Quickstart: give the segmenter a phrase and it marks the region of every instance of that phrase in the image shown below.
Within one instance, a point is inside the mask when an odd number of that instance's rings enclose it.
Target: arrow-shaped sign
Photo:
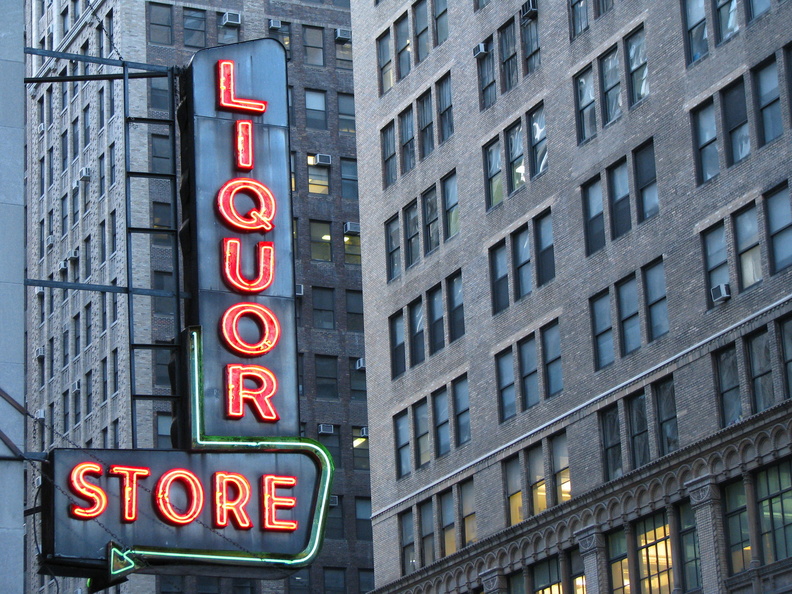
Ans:
[[[122,550],[119,546],[112,542],[108,543],[108,572],[111,580],[120,578],[138,569],[139,565],[133,557],[133,551],[130,550],[126,551]]]

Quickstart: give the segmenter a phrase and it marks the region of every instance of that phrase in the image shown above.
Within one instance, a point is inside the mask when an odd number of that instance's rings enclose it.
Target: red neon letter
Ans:
[[[138,513],[137,496],[137,485],[138,477],[144,478],[150,475],[150,469],[143,467],[114,466],[110,467],[108,474],[122,476],[122,520],[125,522],[134,522],[137,518]]]
[[[275,492],[277,488],[289,488],[295,486],[297,481],[296,477],[288,476],[264,475],[262,479],[263,501],[263,522],[265,529],[285,531],[293,531],[297,529],[299,523],[295,520],[283,520],[276,517],[277,509],[290,509],[296,507],[297,501],[295,497],[278,497]]]
[[[272,230],[274,226],[272,222],[276,211],[276,202],[274,196],[268,188],[256,180],[248,178],[235,178],[225,183],[218,192],[216,205],[220,216],[226,224],[235,229],[244,232],[260,231],[264,232]],[[234,207],[234,197],[239,192],[243,192],[249,195],[257,205],[246,214],[242,216]]]
[[[241,242],[238,238],[223,238],[221,248],[223,264],[223,279],[234,289],[243,293],[258,293],[267,289],[273,283],[275,267],[275,251],[273,242],[258,242],[256,248],[256,275],[251,281],[244,277],[241,270],[240,254]]]
[[[70,514],[75,518],[85,520],[98,517],[105,511],[108,503],[107,496],[103,489],[97,485],[86,482],[85,475],[89,474],[91,475],[102,476],[102,469],[99,464],[91,462],[85,462],[76,465],[71,472],[69,484],[71,489],[74,494],[92,503],[91,507],[85,508],[79,507],[75,504],[70,505]]]
[[[202,485],[196,475],[186,469],[171,469],[162,475],[157,483],[154,494],[156,507],[166,521],[174,525],[185,525],[195,520],[201,513],[204,503],[204,493]],[[183,482],[190,505],[186,512],[182,513],[176,510],[170,500],[170,489],[173,482],[177,480]]]
[[[243,99],[235,97],[235,64],[233,60],[219,60],[217,64],[218,102],[220,107],[234,111],[250,112],[260,114],[265,112],[267,103],[264,101],[249,99]]]
[[[251,485],[243,475],[234,473],[216,472],[213,476],[213,488],[215,496],[215,514],[214,523],[215,527],[226,527],[230,520],[238,529],[248,529],[252,528],[252,522],[245,508],[251,496]],[[237,492],[236,498],[230,499],[228,491],[230,485],[233,485]]]
[[[254,413],[260,422],[274,422],[279,420],[279,416],[270,400],[275,394],[278,388],[277,378],[271,371],[263,367],[254,365],[228,364],[226,368],[227,401],[226,406],[226,417],[233,419],[241,419],[244,415],[244,405],[245,399],[249,402]],[[247,388],[244,380],[253,380],[260,386],[255,389]]]
[[[254,166],[254,156],[252,130],[252,121],[248,120],[238,120],[236,123],[236,160],[238,169],[247,170],[251,170]]]
[[[221,335],[229,348],[239,355],[252,357],[264,355],[275,347],[279,339],[280,331],[280,325],[278,320],[271,310],[261,304],[246,302],[240,302],[229,307],[223,315],[220,322]],[[261,339],[255,343],[249,343],[243,340],[238,329],[240,318],[248,316],[257,321],[261,334]]]

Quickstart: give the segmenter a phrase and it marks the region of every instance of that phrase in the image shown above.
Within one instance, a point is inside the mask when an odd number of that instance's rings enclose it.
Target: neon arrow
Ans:
[[[117,545],[112,542],[108,544],[109,575],[111,576],[111,580],[120,578],[127,574],[136,570],[141,567],[133,557],[134,551],[130,550],[124,551]]]

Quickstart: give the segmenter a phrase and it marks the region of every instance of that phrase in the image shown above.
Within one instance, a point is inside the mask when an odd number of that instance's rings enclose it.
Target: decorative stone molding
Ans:
[[[603,535],[598,526],[594,525],[589,526],[576,532],[574,536],[578,543],[581,555],[585,555],[596,551],[597,549],[605,547],[605,540]]]
[[[711,475],[700,476],[685,483],[685,486],[690,497],[691,505],[694,509],[699,506],[708,504],[719,499],[720,494],[715,477]]]
[[[499,567],[495,567],[481,572],[479,576],[485,593],[500,592],[505,592],[507,587],[505,577],[503,573],[503,569]]]

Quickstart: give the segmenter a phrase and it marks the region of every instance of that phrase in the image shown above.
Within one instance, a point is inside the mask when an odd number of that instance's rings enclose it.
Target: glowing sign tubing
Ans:
[[[202,484],[196,475],[185,469],[171,469],[162,475],[156,485],[154,495],[155,505],[165,521],[177,526],[189,524],[199,516],[204,506],[204,493]],[[190,504],[189,508],[183,513],[176,510],[170,500],[170,489],[175,480],[184,483]]]
[[[235,473],[217,472],[212,477],[215,500],[214,515],[214,525],[219,528],[227,526],[230,520],[237,529],[251,529],[253,524],[245,508],[251,497],[251,485],[243,475]],[[229,488],[232,484],[238,495],[234,498],[229,498]]]
[[[217,63],[217,73],[218,103],[221,108],[235,111],[248,112],[258,114],[262,114],[266,111],[267,102],[258,100],[237,98],[235,90],[235,64],[233,60],[219,60]]]
[[[238,120],[235,124],[236,152],[236,165],[238,169],[245,170],[251,170],[254,166],[254,155],[252,131],[252,121],[248,120]]]
[[[276,212],[276,201],[271,191],[259,181],[248,178],[235,178],[225,183],[220,189],[217,195],[216,206],[221,219],[232,228],[244,232],[267,232],[272,230],[274,226],[272,222]],[[244,215],[240,214],[234,206],[234,197],[238,192],[243,192],[252,198],[257,205]]]
[[[280,418],[271,401],[278,388],[278,382],[275,374],[268,369],[255,365],[227,364],[226,369],[226,384],[227,390],[226,417],[232,419],[239,419],[244,417],[244,402],[248,401],[256,417],[262,422],[276,422]],[[256,382],[259,387],[255,389],[247,388],[244,380],[250,380]]]
[[[241,259],[240,255],[241,243],[238,238],[223,238],[221,246],[221,256],[223,263],[223,279],[231,288],[243,293],[259,293],[267,289],[273,282],[275,270],[275,251],[273,242],[258,242],[256,246],[256,276],[251,280],[244,277],[241,268]]]
[[[143,467],[134,467],[113,465],[108,469],[108,474],[122,477],[122,521],[127,522],[133,522],[137,519],[138,513],[137,490],[137,482],[139,477],[144,478],[150,476],[150,469]]]
[[[69,478],[69,486],[74,494],[93,504],[87,508],[80,507],[75,504],[70,505],[70,514],[77,519],[89,519],[98,517],[106,510],[108,502],[107,496],[103,489],[97,485],[89,483],[84,479],[86,475],[102,476],[102,468],[99,464],[92,462],[83,462],[75,466],[72,471]]]
[[[288,531],[293,531],[297,529],[299,523],[295,520],[283,520],[276,517],[278,509],[288,509],[296,507],[297,501],[295,497],[280,497],[275,494],[276,488],[284,488],[296,486],[297,481],[296,477],[289,476],[265,475],[261,478],[263,501],[263,522],[265,529],[271,530]]]
[[[227,346],[238,355],[252,357],[264,355],[275,347],[280,337],[280,324],[277,318],[271,310],[261,304],[246,302],[240,302],[229,307],[223,315],[220,322],[220,332]],[[243,340],[239,333],[238,326],[240,319],[245,316],[253,318],[256,322],[261,332],[261,339],[257,342],[252,344]]]

